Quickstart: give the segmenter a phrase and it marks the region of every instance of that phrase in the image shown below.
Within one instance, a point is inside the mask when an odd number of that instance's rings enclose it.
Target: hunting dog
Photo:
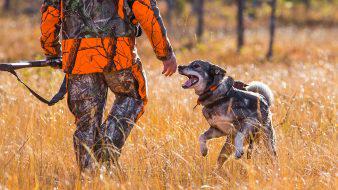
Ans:
[[[224,136],[228,137],[218,157],[218,166],[221,167],[231,154],[235,151],[235,158],[240,159],[244,153],[243,147],[245,143],[249,144],[247,153],[247,157],[251,158],[254,140],[263,139],[267,148],[272,155],[276,157],[275,137],[270,109],[273,100],[273,96],[272,92],[268,86],[260,82],[252,82],[248,85],[235,80],[229,76],[226,77],[226,71],[219,67],[208,62],[200,60],[196,60],[185,66],[179,66],[179,74],[187,76],[188,80],[181,86],[185,89],[194,89],[196,94],[199,96],[198,103],[203,106],[202,113],[211,127],[199,137],[201,155],[206,156],[208,152],[207,144],[207,140]]]

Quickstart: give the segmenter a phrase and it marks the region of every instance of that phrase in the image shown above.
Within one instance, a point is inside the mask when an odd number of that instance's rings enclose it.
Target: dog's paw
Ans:
[[[208,152],[208,149],[206,145],[201,145],[200,147],[200,151],[203,157],[207,156]]]
[[[244,151],[242,151],[236,150],[235,154],[235,158],[238,159],[240,159],[244,153]]]

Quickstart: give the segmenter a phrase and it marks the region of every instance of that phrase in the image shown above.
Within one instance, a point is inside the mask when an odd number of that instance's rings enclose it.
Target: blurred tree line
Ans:
[[[260,9],[265,2],[270,6],[271,10],[269,26],[269,46],[267,51],[266,58],[270,59],[273,55],[273,48],[275,32],[276,24],[276,14],[277,4],[287,4],[290,6],[302,4],[306,7],[306,10],[309,10],[314,2],[319,3],[337,3],[338,0],[275,0],[220,0],[226,5],[237,5],[237,17],[236,15],[237,23],[237,51],[240,52],[244,44],[244,30],[245,32],[244,21],[245,13],[248,12],[248,16],[252,19],[256,19],[256,11]],[[169,27],[172,23],[173,15],[179,15],[183,13],[186,6],[190,4],[192,8],[192,12],[196,15],[197,21],[196,32],[195,32],[198,40],[202,39],[204,31],[204,27],[205,3],[208,3],[208,1],[202,0],[165,0],[168,6],[166,17]]]
[[[269,31],[269,40],[268,38],[269,45],[266,56],[267,58],[271,58],[273,54],[273,47],[276,23],[276,8],[282,5],[287,5],[287,7],[297,6],[301,5],[305,7],[306,10],[310,10],[314,4],[318,5],[327,4],[337,4],[338,0],[214,0],[222,3],[226,6],[237,6],[237,12],[236,18],[237,28],[237,51],[240,52],[245,42],[245,26],[244,22],[246,15],[253,20],[256,19],[256,14],[265,3],[270,6],[270,20],[268,25]],[[210,3],[210,1],[202,0],[157,0],[165,4],[166,4],[166,10],[164,16],[169,28],[173,28],[174,21],[177,17],[181,17],[188,7],[189,7],[196,19],[196,27],[195,32],[198,42],[202,39],[205,29],[205,7],[206,3]],[[36,14],[39,10],[42,0],[2,0],[2,8],[3,12],[9,12],[29,14]]]
[[[5,12],[10,12],[28,14],[36,14],[40,9],[41,4],[42,0],[2,0],[3,2],[2,11]],[[1,3],[1,0],[0,1]]]

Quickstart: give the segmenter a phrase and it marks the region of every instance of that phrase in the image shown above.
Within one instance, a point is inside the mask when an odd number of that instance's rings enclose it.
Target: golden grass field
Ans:
[[[161,63],[156,59],[144,36],[139,40],[138,45],[149,82],[149,101],[145,113],[133,130],[125,146],[120,160],[123,172],[110,177],[103,175],[91,176],[82,180],[76,165],[72,141],[72,135],[75,130],[74,120],[67,107],[65,100],[53,107],[48,107],[35,100],[14,77],[6,73],[0,73],[0,189],[338,189],[338,172],[337,168],[338,152],[337,120],[338,58],[338,27],[325,27],[299,28],[290,26],[278,28],[275,49],[276,56],[271,62],[263,61],[266,45],[266,28],[251,29],[247,33],[247,43],[240,56],[235,51],[234,33],[220,34],[207,33],[204,42],[191,49],[184,48],[180,39],[173,37],[173,44],[177,51],[178,63],[183,64],[195,59],[205,59],[227,68],[228,74],[239,80],[247,81],[258,80],[268,84],[275,94],[275,102],[272,108],[274,125],[276,130],[278,151],[277,167],[266,161],[266,155],[261,150],[262,145],[256,146],[252,160],[230,158],[220,170],[216,170],[216,160],[224,139],[220,138],[209,142],[209,155],[205,158],[199,154],[198,137],[208,126],[201,113],[201,107],[193,110],[197,98],[192,91],[183,90],[180,85],[186,79],[176,74],[169,79],[161,75]],[[8,17],[0,18],[0,61],[43,58],[38,39],[39,35],[38,19],[20,16],[13,19]],[[57,90],[63,74],[50,69],[30,69],[25,71],[20,71],[21,76],[43,95],[51,97]],[[114,97],[110,94],[108,108]]]

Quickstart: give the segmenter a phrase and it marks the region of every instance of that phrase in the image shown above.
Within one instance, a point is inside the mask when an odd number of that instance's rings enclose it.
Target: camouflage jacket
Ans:
[[[42,15],[41,28],[41,44],[47,57],[57,57],[62,56],[63,62],[63,69],[66,73],[79,74],[83,74],[101,72],[105,70],[119,70],[129,68],[138,62],[137,50],[135,45],[136,25],[140,24],[147,35],[157,56],[161,60],[169,59],[173,52],[169,41],[167,37],[165,28],[157,6],[156,0],[44,0],[41,10]],[[60,35],[62,32],[62,43],[60,43]]]

